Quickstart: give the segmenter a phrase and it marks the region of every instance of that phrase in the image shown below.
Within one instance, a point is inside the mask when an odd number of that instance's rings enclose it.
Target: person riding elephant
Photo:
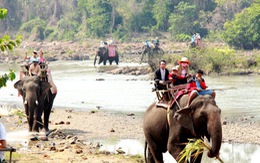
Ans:
[[[99,57],[98,65],[99,64],[103,62],[103,65],[106,65],[107,60],[109,61],[110,65],[111,65],[114,60],[118,66],[119,58],[119,56],[115,45],[111,45],[106,47],[99,47],[99,49],[96,53],[94,60],[94,66],[96,63],[97,57]]]
[[[159,163],[163,163],[163,157],[162,153],[164,153],[167,151],[178,161],[180,158],[179,154],[184,148],[186,143],[188,143],[190,139],[194,138],[199,139],[205,137],[210,141],[212,141],[212,149],[209,150],[208,155],[210,158],[218,156],[221,146],[222,138],[221,111],[216,104],[215,100],[209,95],[200,95],[195,98],[192,102],[189,109],[179,109],[184,107],[187,103],[188,95],[182,95],[172,106],[167,109],[162,107],[157,106],[156,103],[151,104],[148,108],[144,114],[143,129],[146,141],[146,148],[148,145],[148,157],[146,157],[146,150],[145,153],[145,158],[148,163],[155,162]],[[200,154],[195,162],[199,163],[201,162],[202,154]]]
[[[49,82],[45,81],[41,81],[39,77],[35,76],[25,76],[24,78],[18,81],[14,84],[14,88],[16,88],[22,97],[26,115],[29,127],[29,132],[35,131],[38,132],[44,127],[45,130],[48,134],[49,130],[49,119],[54,99],[56,96],[57,90],[56,92],[52,92],[50,88],[51,88],[51,84]],[[44,114],[44,122],[42,122],[42,114]]]

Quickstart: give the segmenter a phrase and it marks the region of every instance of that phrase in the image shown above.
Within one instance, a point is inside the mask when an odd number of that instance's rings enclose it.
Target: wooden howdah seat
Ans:
[[[156,92],[157,100],[158,100],[156,104],[158,106],[166,108],[170,105],[171,105],[172,101],[175,101],[176,99],[177,93],[180,91],[186,90],[185,89],[187,85],[188,84],[182,84],[174,86],[169,87],[167,83],[167,89],[165,90],[159,90],[153,89],[153,92]]]
[[[48,73],[47,75],[48,64],[42,63],[38,65],[40,65],[40,76],[39,76],[42,81],[48,81]],[[23,64],[22,66],[21,64],[20,79],[20,81],[23,77],[28,76],[29,76],[29,65],[27,64]]]

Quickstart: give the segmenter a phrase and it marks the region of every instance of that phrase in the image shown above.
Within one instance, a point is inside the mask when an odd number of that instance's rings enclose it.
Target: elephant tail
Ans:
[[[148,147],[147,141],[145,140],[144,153],[144,155],[145,163],[148,163],[147,157]]]
[[[97,58],[98,53],[97,55],[96,53],[94,60],[94,66],[95,66]]]

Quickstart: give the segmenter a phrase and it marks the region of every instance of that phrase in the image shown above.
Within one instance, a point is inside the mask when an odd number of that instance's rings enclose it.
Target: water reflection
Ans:
[[[260,145],[250,144],[226,143],[223,143],[221,147],[220,154],[220,158],[226,163],[259,163],[260,159],[259,157],[260,151]],[[134,155],[138,154],[143,156],[144,152],[144,142],[139,141],[130,139],[124,139],[120,140],[103,140],[99,141],[102,145],[100,149],[102,151],[104,150],[116,153],[116,150],[120,148],[127,154]],[[202,162],[211,163],[219,163],[219,161],[211,158],[208,158],[206,152],[203,156]],[[164,162],[173,162],[173,158],[168,152],[164,154]]]

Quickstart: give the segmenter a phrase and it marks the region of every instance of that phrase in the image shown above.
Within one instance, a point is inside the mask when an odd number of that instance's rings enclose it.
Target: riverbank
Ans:
[[[199,68],[204,70],[207,75],[241,75],[260,74],[260,72],[258,64],[260,51],[256,50],[250,51],[245,51],[230,49],[226,44],[206,42],[204,43],[205,49],[199,51],[189,49],[187,43],[171,42],[168,40],[161,40],[161,45],[160,46],[166,54],[162,57],[167,61],[169,69],[178,63],[177,62],[183,55],[189,58],[191,62],[190,69],[194,70]],[[23,64],[25,55],[31,56],[33,50],[43,50],[45,59],[46,58],[48,62],[60,60],[94,60],[94,57],[98,49],[100,40],[87,40],[84,42],[75,42],[71,41],[65,42],[61,42],[57,41],[53,42],[35,42],[23,41],[20,46],[15,48],[14,51],[1,53],[0,58],[0,63]],[[129,62],[140,63],[141,59],[142,48],[144,44],[143,42],[120,43],[115,41],[119,55],[119,62]],[[149,73],[152,71],[141,70],[140,74]],[[200,57],[204,58],[202,62]],[[204,67],[199,66],[202,63]],[[127,72],[124,74],[132,74]],[[117,72],[123,72],[122,70]],[[138,75],[135,72],[134,75]]]
[[[40,163],[45,162],[109,162],[142,162],[143,160],[142,156],[131,156],[122,154],[128,151],[125,151],[116,148],[114,152],[108,151],[99,151],[101,144],[99,140],[110,140],[131,139],[143,142],[144,138],[142,127],[142,115],[136,115],[133,113],[116,113],[106,112],[99,109],[88,111],[76,111],[69,109],[57,109],[55,108],[50,117],[50,129],[56,130],[48,136],[48,142],[44,136],[37,136],[34,141],[29,141],[29,146],[27,149],[16,143],[10,144],[17,149],[14,159],[18,162]],[[260,126],[260,122],[255,122],[253,117],[237,117],[237,119],[228,119],[222,116],[223,142],[235,143],[245,143],[260,144],[260,132],[258,129]],[[9,133],[14,133],[22,130],[27,131],[28,127],[25,118],[22,119],[22,123],[18,126],[13,123],[19,121],[18,116],[5,116],[0,119],[1,122],[5,124],[6,128]]]

